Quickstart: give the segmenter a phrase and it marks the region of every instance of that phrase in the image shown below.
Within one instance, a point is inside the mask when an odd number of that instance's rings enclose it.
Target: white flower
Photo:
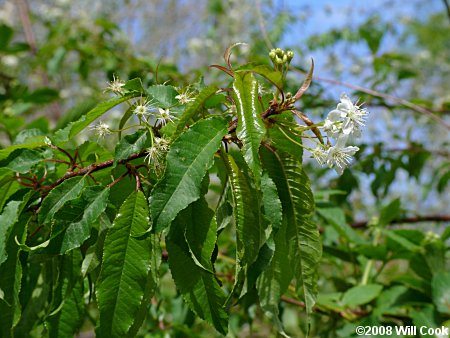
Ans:
[[[46,136],[45,135],[44,142],[47,146],[52,146],[52,142],[50,138]]]
[[[113,81],[109,82],[107,88],[103,91],[106,92],[111,92],[115,94],[119,94],[120,95],[124,93],[124,89],[123,88],[125,85],[125,83],[118,78],[115,77],[115,75],[113,75]]]
[[[326,162],[329,167],[334,168],[339,175],[341,175],[346,167],[351,163],[352,157],[359,149],[358,147],[354,146],[350,146],[346,147],[345,145],[348,138],[348,135],[343,135],[338,138],[336,145],[329,148],[327,152]]]
[[[186,104],[191,102],[194,101],[194,98],[195,94],[193,89],[192,91],[189,86],[183,91],[180,91],[180,94],[174,97],[179,101],[180,104]]]
[[[342,120],[340,120],[344,117],[343,113],[337,110],[332,110],[328,115],[324,122],[323,128],[327,133],[328,137],[330,137],[337,138],[341,132]]]
[[[311,152],[312,156],[316,159],[319,164],[321,165],[325,164],[327,156],[327,152],[326,152],[321,144],[318,144],[315,149],[314,148]]]
[[[111,133],[109,126],[101,121],[99,121],[97,125],[91,127],[90,129],[95,131],[95,132],[99,137],[103,137]]]
[[[329,115],[333,113],[336,114],[340,114],[342,118],[344,118],[342,125],[342,130],[344,134],[349,135],[353,135],[357,136],[357,137],[361,135],[361,127],[365,126],[365,120],[368,113],[366,109],[360,109],[361,105],[353,104],[347,95],[345,93],[341,95],[341,102],[337,106],[336,110],[333,110]]]
[[[147,100],[143,101],[140,102],[140,103],[136,105],[133,111],[134,114],[140,117],[143,117],[149,114],[149,110],[153,109],[152,102]]]
[[[158,114],[159,114],[158,118],[158,122],[162,124],[162,125],[166,125],[168,121],[169,122],[173,122],[174,118],[175,119],[170,113],[169,109],[166,109],[158,108]]]
[[[160,175],[164,169],[164,165],[163,161],[165,156],[169,149],[169,142],[162,138],[154,138],[152,147],[146,149],[147,154],[144,160],[151,164],[157,175]]]

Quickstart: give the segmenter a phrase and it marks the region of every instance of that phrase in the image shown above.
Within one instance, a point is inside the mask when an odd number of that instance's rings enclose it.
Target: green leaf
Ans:
[[[51,102],[59,98],[59,93],[57,90],[49,88],[40,88],[28,94],[23,96],[23,101],[26,102],[30,102],[42,104]]]
[[[30,149],[42,147],[46,145],[44,141],[45,136],[39,136],[35,138],[34,142],[27,143],[23,144],[16,144],[0,150],[0,161],[4,160],[5,159],[14,151],[18,149]]]
[[[250,72],[252,72],[258,74],[262,76],[273,84],[282,91],[283,84],[283,80],[282,73],[273,69],[273,68],[267,65],[258,65],[248,64],[240,67],[234,70],[235,73]]]
[[[212,222],[214,213],[209,209],[205,199],[201,198],[179,214],[172,224],[166,244],[169,255],[169,264],[172,276],[178,289],[189,306],[194,313],[214,326],[216,330],[225,335],[228,327],[228,317],[224,307],[226,297],[213,274],[206,270],[213,271],[211,258],[216,240],[216,223]],[[206,269],[201,268],[193,258],[193,254]]]
[[[382,208],[380,213],[379,224],[380,226],[384,226],[390,223],[394,220],[400,215],[401,209],[401,205],[400,198],[397,198],[392,201],[387,205]]]
[[[31,191],[24,196],[22,200],[13,200],[8,203],[0,216],[0,265],[5,262],[8,256],[8,243],[12,240],[10,235],[13,230],[13,226],[16,224],[23,209],[31,196]]]
[[[2,211],[5,204],[8,200],[10,196],[16,192],[18,190],[23,187],[23,186],[18,183],[14,178],[13,173],[10,171],[6,169],[0,169],[0,212]]]
[[[287,231],[288,223],[284,221],[274,236],[274,243],[275,245],[273,257],[269,265],[262,273],[259,277],[256,285],[261,306],[268,317],[273,319],[279,331],[283,332],[282,324],[278,317],[279,313],[279,304],[281,296],[286,292],[291,281],[294,276],[294,271],[292,268],[289,258],[289,247],[290,245],[287,239]]]
[[[178,93],[174,86],[166,85],[155,85],[148,88],[147,92],[156,100],[156,105],[160,108],[167,109],[172,107],[178,104],[178,100],[174,97],[178,95]]]
[[[238,118],[238,123],[236,131],[237,136],[243,143],[242,151],[244,158],[254,175],[257,187],[260,185],[261,167],[259,156],[259,147],[265,132],[265,126],[261,117],[261,107],[258,98],[258,83],[251,72],[242,74],[236,73],[233,85],[233,95],[236,107]]]
[[[263,205],[261,193],[256,190],[252,183],[252,179],[246,169],[246,162],[235,153],[235,158],[230,154],[222,154],[229,176],[233,199],[235,220],[238,239],[238,256],[242,266],[249,265],[255,261],[258,255],[260,249],[266,240],[266,230],[268,227],[268,223],[264,218],[262,212],[262,205]]]
[[[199,121],[180,136],[171,146],[166,159],[167,165],[164,177],[155,187],[149,199],[154,230],[160,231],[169,226],[178,213],[200,197],[200,186],[203,178],[208,170],[213,164],[214,154],[217,150],[223,137],[227,131],[225,121],[220,118],[215,117]]]
[[[148,138],[148,134],[146,130],[139,130],[133,134],[125,136],[117,145],[115,149],[114,164],[116,165],[118,161],[122,160],[127,158],[134,153],[138,153],[144,149],[145,147],[149,145]]]
[[[356,244],[366,244],[367,242],[354,230],[348,225],[346,221],[344,212],[339,208],[332,206],[334,205],[323,203],[318,203],[317,213],[327,221],[341,236],[345,238],[348,242]]]
[[[344,293],[342,300],[342,302],[345,306],[352,307],[365,304],[370,302],[376,298],[381,292],[384,286],[377,284],[369,284],[365,285],[359,285],[351,288]]]
[[[439,272],[434,275],[432,281],[432,290],[433,302],[440,313],[450,314],[450,272]]]
[[[0,336],[6,338],[13,337],[12,331],[15,325],[19,322],[21,315],[21,306],[19,298],[19,294],[21,289],[22,273],[22,266],[19,258],[20,248],[15,241],[16,238],[21,241],[25,241],[27,224],[30,218],[29,215],[22,214],[16,224],[12,229],[5,249],[9,253],[7,258],[0,267],[0,290],[2,290],[4,296],[0,298]]]
[[[129,91],[135,91],[139,93],[143,93],[145,91],[143,87],[142,80],[139,78],[133,78],[135,79],[128,80],[123,87],[123,89],[125,89]]]
[[[79,281],[65,298],[60,311],[54,316],[49,318],[48,322],[49,330],[49,338],[72,337],[76,334],[83,322],[85,310],[84,307],[84,298],[82,285]]]
[[[42,153],[35,150],[29,149],[17,149],[11,153],[8,157],[0,162],[0,167],[4,167],[16,172],[21,173],[26,173],[34,166],[40,162],[45,158]]]
[[[85,311],[84,306],[84,301],[83,286],[79,269],[82,259],[80,251],[73,251],[59,259],[59,271],[58,282],[54,285],[52,301],[53,305],[53,310],[46,320],[48,325],[50,338],[65,337],[71,337],[75,335],[82,324]]]
[[[103,261],[96,292],[100,314],[100,320],[96,332],[98,337],[122,337],[133,334],[130,330],[140,309],[143,302],[149,302],[144,297],[151,267],[151,245],[150,238],[138,239],[132,235],[139,233],[143,233],[148,227],[149,220],[148,216],[149,212],[144,194],[139,191],[131,193],[121,207],[106,237],[104,246]]]
[[[94,121],[112,108],[119,104],[139,95],[140,94],[136,92],[132,92],[121,97],[111,99],[107,101],[101,103],[84,115],[81,118],[74,122],[69,123],[68,126],[62,129],[55,133],[54,142],[57,143],[64,143],[71,139],[78,134],[87,127]]]
[[[125,112],[120,120],[118,129],[119,129],[118,135],[119,139],[121,139],[122,131],[123,128],[126,123],[133,115],[135,106],[131,105]]]
[[[275,184],[268,174],[264,171],[262,178],[261,184],[261,188],[263,193],[263,198],[264,214],[268,220],[270,220],[272,227],[275,232],[281,226],[282,220],[282,207]]]
[[[6,248],[9,237],[9,234],[13,225],[17,222],[19,215],[19,209],[23,201],[10,201],[6,206],[3,212],[0,216],[0,265],[7,259],[8,255]]]
[[[65,181],[53,189],[49,193],[42,203],[39,214],[39,222],[42,224],[46,224],[50,222],[55,214],[67,201],[72,200],[78,197],[84,187],[85,181],[84,177],[74,177]]]
[[[189,104],[186,109],[180,117],[176,122],[176,130],[172,138],[178,137],[177,136],[182,133],[185,128],[187,124],[189,124],[196,114],[201,111],[206,101],[213,95],[217,92],[218,88],[215,86],[208,86],[203,89],[196,97],[194,101]]]
[[[44,252],[58,253],[63,254],[72,249],[79,247],[83,242],[89,238],[92,225],[104,211],[107,205],[109,194],[109,188],[104,189],[98,186],[90,187],[84,189],[80,197],[76,199],[68,201],[55,215],[55,224],[52,228],[52,237],[57,237],[52,239],[50,245]]]
[[[297,278],[297,290],[302,292],[305,299],[306,309],[308,314],[312,313],[312,308],[315,302],[317,290],[317,268],[321,257],[322,249],[319,234],[317,227],[311,220],[314,209],[314,201],[309,180],[304,171],[301,164],[301,158],[295,159],[284,154],[274,153],[262,148],[262,155],[264,165],[277,188],[286,220],[289,225],[287,232],[287,243],[289,243],[289,259],[292,265],[292,268]]]

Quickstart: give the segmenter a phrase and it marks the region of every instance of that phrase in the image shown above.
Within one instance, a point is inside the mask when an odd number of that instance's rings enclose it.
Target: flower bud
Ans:
[[[287,59],[289,63],[293,58],[294,56],[294,52],[290,50],[289,49],[286,53]]]
[[[269,57],[272,59],[270,60],[274,60],[276,56],[276,54],[275,49],[272,49],[269,54]]]

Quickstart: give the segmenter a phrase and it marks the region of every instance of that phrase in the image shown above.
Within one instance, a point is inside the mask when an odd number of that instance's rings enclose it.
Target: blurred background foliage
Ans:
[[[305,165],[312,181],[317,203],[316,220],[323,234],[324,252],[319,284],[319,297],[312,335],[328,337],[351,337],[358,322],[369,325],[392,324],[439,326],[449,321],[449,297],[435,281],[446,280],[450,286],[448,271],[450,225],[450,152],[449,148],[450,112],[450,14],[447,2],[439,0],[419,1],[376,0],[372,1],[274,1],[104,0],[1,0],[0,5],[0,145],[4,147],[63,127],[107,97],[103,90],[114,75],[126,80],[140,76],[147,85],[166,82],[180,88],[203,78],[206,83],[227,83],[227,76],[207,66],[221,63],[224,48],[237,41],[248,42],[233,56],[240,62],[248,60],[269,64],[268,52],[271,47],[291,48],[295,53],[286,91],[296,92],[313,57],[316,66],[313,84],[298,107],[313,120],[320,121],[334,108],[342,91],[365,103],[365,107],[371,112],[354,165],[339,178],[330,170],[321,168],[305,154]],[[191,326],[195,319],[177,295],[170,278],[167,274],[143,331],[148,336],[205,336],[211,329],[203,325]],[[275,332],[269,320],[264,319],[259,308],[242,304],[231,317],[231,336],[269,336]],[[295,337],[302,337],[305,330],[302,303],[287,295],[280,307],[286,331]],[[122,111],[115,110],[108,116],[112,123],[120,119]],[[112,149],[115,144],[104,144]]]

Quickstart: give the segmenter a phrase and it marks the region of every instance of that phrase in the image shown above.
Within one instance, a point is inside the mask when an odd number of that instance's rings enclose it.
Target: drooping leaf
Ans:
[[[278,230],[281,225],[282,221],[282,207],[280,199],[279,200],[277,189],[273,181],[267,173],[265,172],[262,177],[261,183],[261,187],[263,194],[263,198],[264,214],[268,220],[269,220],[274,231]],[[269,233],[265,236],[268,237]]]
[[[49,337],[53,338],[64,337],[70,337],[75,335],[81,326],[85,310],[84,307],[84,296],[81,282],[78,282],[75,286],[65,298],[64,303],[62,307],[55,317],[48,321],[49,329]]]
[[[122,139],[120,141],[117,145],[115,149],[114,160],[114,164],[116,165],[118,161],[122,160],[127,158],[134,153],[138,153],[144,149],[149,144],[148,140],[149,142],[148,134],[146,130],[139,130],[132,134],[126,136]]]
[[[199,121],[185,132],[171,145],[170,150],[167,156],[167,165],[164,177],[154,188],[149,199],[154,230],[160,231],[169,226],[178,213],[200,197],[200,187],[202,180],[208,169],[212,166],[214,154],[217,150],[223,137],[227,132],[225,120],[217,117],[213,117],[208,119]]]
[[[316,225],[310,220],[314,210],[314,201],[309,180],[304,171],[301,164],[301,156],[298,160],[285,154],[274,153],[262,148],[263,163],[273,181],[277,187],[283,210],[288,226],[286,235],[289,243],[289,258],[297,280],[297,290],[304,296],[307,313],[310,314],[314,305],[317,292],[317,269],[321,256],[322,250],[318,230]]]
[[[311,66],[309,71],[302,85],[294,96],[295,101],[299,100],[303,95],[309,87],[312,81],[314,69],[314,61],[315,60],[311,59]]]
[[[214,214],[208,207],[205,199],[201,198],[179,213],[177,217],[172,224],[166,244],[169,255],[169,264],[172,276],[178,289],[187,303],[194,313],[214,326],[221,334],[226,334],[228,326],[228,317],[224,307],[226,297],[212,272],[213,268],[211,258],[216,240],[216,222],[211,222]],[[194,260],[193,256],[205,267],[204,269]]]
[[[245,170],[246,164],[244,160],[237,154],[223,154],[223,158],[228,171],[233,199],[236,228],[238,236],[238,255],[242,266],[253,263],[266,239],[266,231],[268,224],[262,213],[262,207],[263,203],[261,194],[255,187],[249,172]]]
[[[49,193],[42,203],[39,214],[39,223],[46,224],[50,222],[55,214],[66,202],[77,198],[80,194],[84,186],[85,182],[84,177],[74,177],[65,181],[53,189]]]
[[[0,212],[2,211],[5,204],[8,200],[8,198],[22,187],[14,178],[12,172],[6,169],[0,169]]]
[[[261,306],[268,316],[272,318],[277,325],[278,331],[283,332],[283,328],[280,319],[278,318],[279,312],[279,304],[281,296],[286,292],[291,281],[294,276],[294,272],[289,257],[289,244],[286,233],[288,225],[287,221],[285,220],[280,227],[274,236],[274,253],[269,265],[261,274],[258,279],[256,285]]]
[[[13,227],[18,220],[23,209],[25,205],[28,201],[31,195],[31,191],[23,196],[23,200],[13,200],[8,203],[0,215],[0,265],[5,262],[8,256],[8,249],[7,251],[9,241],[11,241],[10,235],[13,230]]]
[[[215,86],[207,86],[196,96],[195,100],[188,105],[178,120],[176,120],[176,130],[172,137],[174,138],[181,134],[186,126],[203,107],[206,101],[213,95],[217,92],[218,88]]]
[[[60,258],[60,271],[57,285],[54,288],[52,300],[53,302],[53,309],[46,321],[49,328],[49,337],[55,338],[60,337],[70,337],[75,335],[82,324],[83,316],[85,311],[84,306],[83,286],[79,267],[82,259],[80,251],[73,251]]]
[[[233,95],[236,107],[238,118],[238,123],[236,131],[237,136],[243,143],[242,151],[244,158],[254,175],[257,187],[260,185],[261,167],[259,156],[259,148],[265,132],[265,126],[261,117],[261,107],[258,98],[258,83],[252,73],[236,73],[233,85]]]
[[[232,70],[232,68],[230,60],[232,52],[232,49],[238,46],[243,45],[248,45],[245,43],[241,42],[237,42],[226,48],[226,49],[223,56],[225,61],[227,65],[229,70]]]
[[[46,250],[46,252],[57,253],[63,254],[82,245],[84,241],[88,239],[90,235],[92,225],[104,211],[107,205],[109,194],[109,188],[103,189],[97,186],[84,188],[80,197],[76,199],[68,201],[55,215],[55,223],[52,228],[52,242]]]
[[[122,130],[126,123],[133,115],[135,106],[131,105],[125,112],[120,120],[118,128],[119,130],[118,135],[119,141],[122,137]]]
[[[19,294],[21,289],[22,273],[22,266],[19,257],[20,248],[16,242],[16,238],[20,241],[25,241],[26,235],[26,230],[30,217],[24,213],[19,218],[14,227],[12,228],[5,248],[8,253],[8,257],[7,258],[0,267],[0,291],[1,289],[4,297],[0,297],[0,336],[7,338],[13,337],[13,328],[19,322],[21,315],[21,306],[19,298]]]
[[[97,286],[96,294],[99,306],[100,316],[99,324],[96,330],[97,337],[122,337],[134,334],[130,331],[143,302],[149,302],[144,297],[151,267],[151,245],[150,238],[138,239],[132,235],[144,232],[148,227],[148,207],[144,194],[139,191],[131,193],[121,207],[105,239],[102,266]]]

